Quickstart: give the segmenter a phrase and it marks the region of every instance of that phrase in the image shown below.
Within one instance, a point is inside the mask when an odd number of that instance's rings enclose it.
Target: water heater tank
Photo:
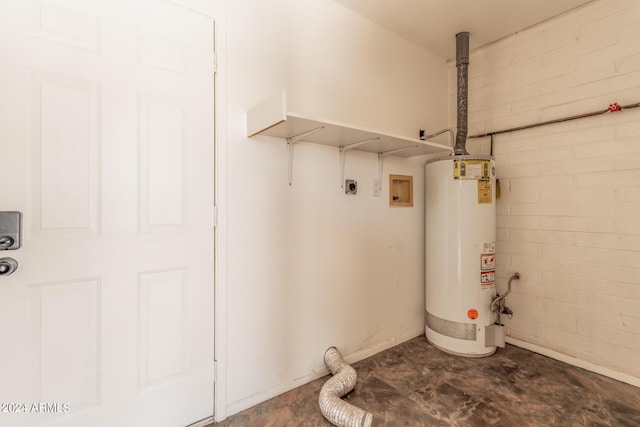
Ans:
[[[426,337],[433,345],[446,352],[469,357],[481,357],[493,354],[496,350],[493,334],[495,315],[490,309],[491,301],[495,294],[495,265],[496,215],[495,162],[491,156],[460,155],[437,159],[426,164],[426,220],[426,293]]]

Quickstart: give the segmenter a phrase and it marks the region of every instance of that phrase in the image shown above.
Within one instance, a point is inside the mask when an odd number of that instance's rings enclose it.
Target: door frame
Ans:
[[[212,215],[214,219],[214,315],[212,320],[214,324],[214,384],[213,420],[223,421],[227,416],[227,327],[228,239],[228,133],[226,43],[226,14],[211,2],[199,0],[167,0],[170,2],[192,10],[211,19],[214,26],[214,56],[215,60],[214,87],[214,170],[214,206],[212,206]],[[202,420],[206,424],[210,421]]]
[[[219,12],[215,16],[215,45],[216,53],[215,96],[215,119],[214,140],[215,146],[214,177],[215,181],[214,194],[215,207],[214,266],[215,270],[214,283],[214,365],[214,417],[216,421],[223,421],[227,416],[227,327],[228,315],[227,311],[228,269],[228,131],[226,49],[226,23],[225,16]]]

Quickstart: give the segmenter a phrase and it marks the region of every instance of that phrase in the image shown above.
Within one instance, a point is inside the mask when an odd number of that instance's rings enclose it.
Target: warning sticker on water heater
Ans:
[[[495,253],[496,249],[496,243],[495,241],[493,242],[484,242],[482,245],[482,252],[486,254],[491,253]]]
[[[482,271],[486,271],[495,270],[495,255],[496,254],[493,253],[489,254],[481,254],[481,269]]]
[[[486,287],[495,285],[495,271],[484,271],[482,272],[481,273],[481,285],[482,287]]]

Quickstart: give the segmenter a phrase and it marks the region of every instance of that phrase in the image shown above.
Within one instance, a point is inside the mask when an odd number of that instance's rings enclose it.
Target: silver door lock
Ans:
[[[0,250],[15,250],[20,248],[21,244],[21,212],[13,211],[8,212],[0,212]]]
[[[13,273],[17,270],[18,266],[18,262],[14,259],[9,257],[2,257],[4,258],[0,258],[0,276],[5,276],[9,275]]]

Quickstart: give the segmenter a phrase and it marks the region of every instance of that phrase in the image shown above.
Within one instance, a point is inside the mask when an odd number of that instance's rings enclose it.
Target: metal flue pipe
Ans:
[[[469,32],[461,32],[456,35],[456,57],[457,79],[457,128],[456,143],[454,149],[454,155],[467,155],[466,143],[468,128],[468,76],[469,54]]]

